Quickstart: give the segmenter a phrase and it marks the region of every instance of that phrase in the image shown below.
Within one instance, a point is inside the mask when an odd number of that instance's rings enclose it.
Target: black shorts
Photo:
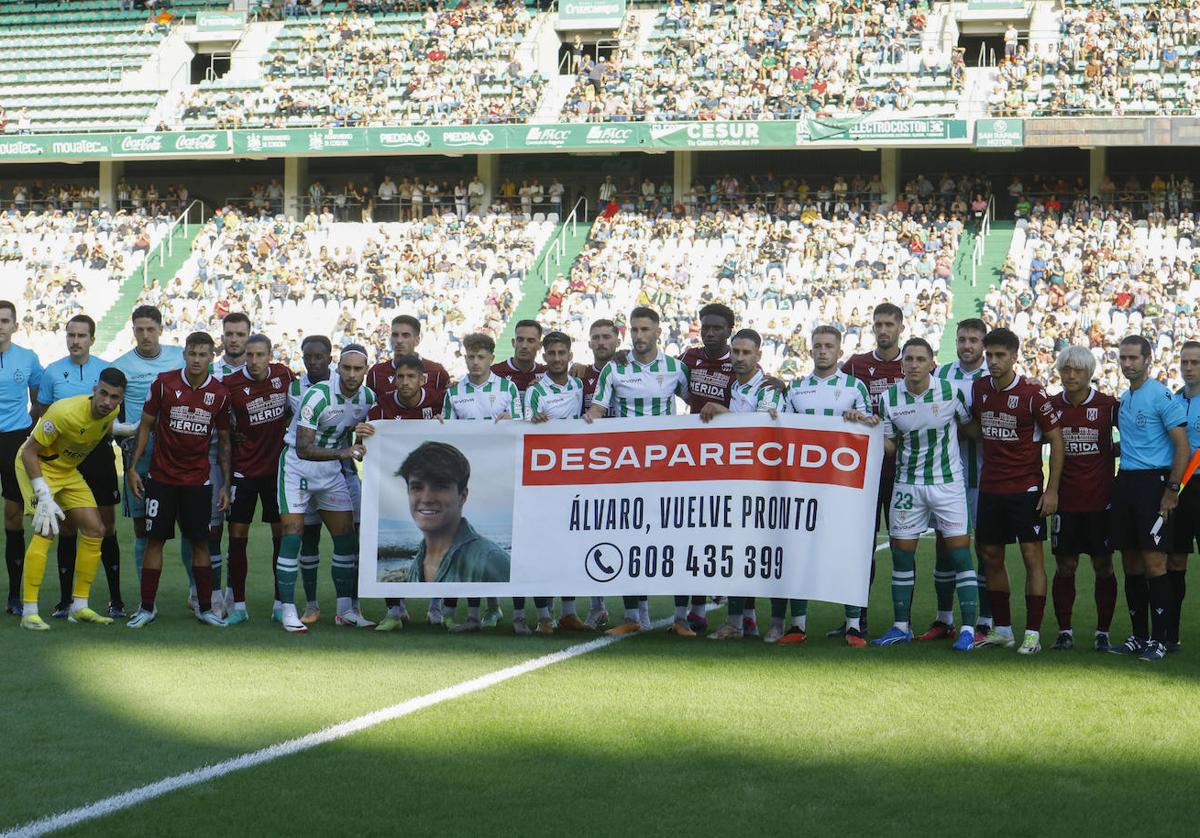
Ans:
[[[148,540],[165,542],[174,538],[176,520],[183,538],[190,541],[207,541],[209,536],[209,524],[213,489],[212,485],[198,486],[183,486],[164,483],[147,477],[144,481],[146,514],[146,531]]]
[[[1051,520],[1051,542],[1053,554],[1057,557],[1087,555],[1091,557],[1111,555],[1112,551],[1108,545],[1108,520],[1109,514],[1107,510],[1082,512],[1066,512],[1056,513]]]
[[[1012,543],[1032,543],[1045,541],[1047,533],[1046,523],[1037,508],[1041,497],[1041,492],[1003,493],[992,493],[980,491],[979,496],[975,535],[976,542],[981,545],[1006,545]]]
[[[1189,489],[1185,489],[1180,495],[1179,504],[1172,516],[1173,526],[1172,541],[1168,552],[1173,553],[1190,554],[1197,551],[1197,544],[1200,540],[1200,484]]]
[[[15,461],[20,448],[31,432],[31,426],[21,430],[0,432],[0,492],[5,500],[13,501],[24,504],[22,493],[16,477]]]
[[[235,475],[232,479],[230,507],[228,518],[229,523],[248,524],[252,523],[257,501],[261,499],[262,507],[261,521],[265,523],[276,523],[280,521],[277,472],[256,477],[244,477]]]
[[[1159,524],[1159,511],[1163,494],[1169,480],[1169,469],[1151,469],[1147,470],[1119,470],[1114,484],[1109,517],[1109,542],[1113,550],[1138,550],[1167,552],[1173,541],[1173,529],[1174,515]]]
[[[116,471],[115,454],[111,438],[105,438],[96,447],[78,466],[78,470],[91,490],[98,507],[116,506],[121,500]]]

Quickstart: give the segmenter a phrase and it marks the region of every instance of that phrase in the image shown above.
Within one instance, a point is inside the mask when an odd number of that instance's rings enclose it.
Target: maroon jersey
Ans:
[[[236,477],[258,477],[274,474],[277,470],[284,437],[290,420],[288,391],[294,375],[286,365],[271,363],[266,378],[261,381],[253,379],[244,367],[223,380],[230,396],[231,429],[238,437],[232,448],[232,470]]]
[[[997,390],[991,376],[983,376],[972,384],[972,409],[981,426],[983,463],[980,487],[981,491],[1000,494],[1021,493],[1040,490],[1042,483],[1041,439],[1043,434],[1059,427],[1059,415],[1044,388],[1017,375],[1005,390]]]
[[[378,363],[369,369],[364,384],[375,393],[378,400],[382,400],[385,395],[394,391],[395,368],[392,358]],[[424,367],[424,379],[422,384],[441,398],[450,384],[449,376],[446,370],[442,365],[427,359],[421,359]]]
[[[678,359],[688,368],[689,388],[688,404],[691,414],[699,413],[706,403],[716,403],[728,407],[730,403],[733,382],[736,378],[729,350],[717,359],[710,358],[703,347],[693,347],[684,352]]]
[[[535,363],[532,369],[528,372],[520,370],[514,364],[512,358],[495,364],[490,368],[493,373],[512,382],[522,396],[524,395],[529,386],[536,382],[546,372],[547,368],[544,364]]]
[[[418,404],[412,407],[399,403],[398,391],[393,391],[387,395],[379,398],[369,410],[367,416],[367,420],[414,419],[433,419],[441,413],[444,396],[428,388],[422,388]]]
[[[1051,397],[1051,403],[1060,416],[1065,452],[1065,457],[1059,492],[1059,512],[1082,512],[1103,511],[1109,504],[1115,469],[1115,456],[1112,435],[1117,423],[1119,404],[1116,399],[1092,389],[1079,407],[1071,405],[1063,392]]]
[[[193,388],[187,381],[183,369],[159,374],[152,384],[142,412],[158,417],[154,427],[155,441],[149,473],[152,478],[168,484],[196,486],[209,485],[210,479],[209,448],[214,431],[229,429],[229,392],[222,382],[209,374],[199,387]]]
[[[890,361],[879,359],[874,350],[872,351],[851,356],[841,367],[842,372],[853,376],[862,382],[868,389],[872,404],[877,403],[880,396],[892,385],[903,379],[900,356]]]

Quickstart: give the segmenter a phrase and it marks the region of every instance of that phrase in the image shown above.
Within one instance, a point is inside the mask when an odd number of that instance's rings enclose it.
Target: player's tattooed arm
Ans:
[[[315,461],[336,461],[348,459],[360,459],[364,448],[360,443],[346,448],[332,449],[319,447],[316,443],[316,433],[314,429],[300,426],[296,430],[296,451],[300,459]]]

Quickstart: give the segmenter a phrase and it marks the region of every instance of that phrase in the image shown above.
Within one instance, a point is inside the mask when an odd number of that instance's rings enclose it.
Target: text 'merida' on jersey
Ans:
[[[545,485],[740,480],[765,480],[834,485],[861,488],[866,484],[869,436],[858,433],[782,427],[750,427],[742,428],[706,428],[578,434],[542,434],[525,436],[523,455],[523,485]]]

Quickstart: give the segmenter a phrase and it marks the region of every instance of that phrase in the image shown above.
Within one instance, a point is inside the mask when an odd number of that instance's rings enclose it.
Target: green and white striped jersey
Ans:
[[[676,397],[686,400],[689,392],[687,367],[680,361],[660,352],[654,360],[644,365],[637,362],[630,352],[625,363],[608,362],[600,374],[592,402],[609,410],[611,415],[619,417],[666,416],[677,414]]]
[[[443,418],[466,420],[494,419],[504,413],[516,420],[523,418],[522,399],[518,390],[511,380],[499,376],[493,372],[482,385],[471,384],[469,378],[464,378],[448,388],[443,401]]]
[[[788,391],[787,405],[790,412],[809,415],[839,416],[852,409],[871,416],[874,412],[869,392],[866,385],[854,376],[838,371],[826,378],[821,378],[813,374],[794,380]]]
[[[957,361],[939,366],[935,371],[935,377],[949,381],[964,397],[968,410],[972,408],[972,394],[973,382],[987,374],[986,366],[982,365],[974,371],[965,371]],[[978,440],[965,437],[960,440],[960,452],[965,480],[965,484],[968,489],[975,489],[979,488],[982,465],[982,446]]]
[[[227,362],[224,357],[211,365],[209,371],[216,380],[221,381],[239,371],[244,369],[244,365],[234,366]],[[211,440],[209,454],[210,462],[215,466],[217,462],[218,450],[218,434],[213,434]]]
[[[353,430],[360,422],[365,421],[369,410],[376,400],[374,393],[363,385],[350,397],[343,396],[338,378],[332,375],[328,381],[313,384],[303,396],[298,416],[291,425],[285,439],[286,446],[295,447],[297,428],[306,428],[316,431],[316,446],[325,449],[336,449],[349,447]]]
[[[752,379],[744,384],[735,379],[731,388],[730,411],[737,413],[768,412],[772,409],[781,412],[786,410],[782,392],[764,383],[765,377],[761,370],[757,370]]]
[[[547,373],[528,388],[525,395],[525,418],[530,420],[541,412],[551,419],[577,419],[582,416],[584,392],[582,380],[569,375],[566,385],[556,384]]]
[[[909,392],[903,380],[889,387],[879,398],[879,412],[883,422],[885,435],[894,438],[897,446],[895,483],[910,485],[940,485],[963,482],[958,443],[958,425],[971,417],[962,394],[948,381],[931,376],[926,390],[917,396]]]

